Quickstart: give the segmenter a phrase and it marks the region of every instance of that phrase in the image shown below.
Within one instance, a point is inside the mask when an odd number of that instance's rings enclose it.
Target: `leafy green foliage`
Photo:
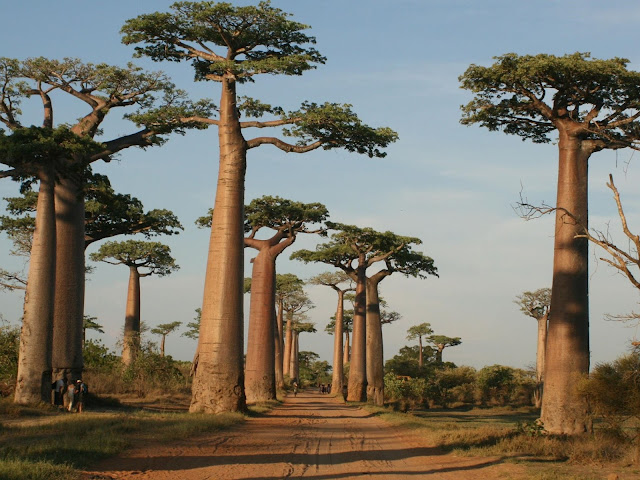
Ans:
[[[551,302],[551,288],[542,288],[532,292],[526,291],[516,297],[515,303],[519,306],[521,311],[526,315],[535,319],[539,320],[549,313]]]
[[[408,335],[407,336],[407,340],[413,340],[422,338],[433,333],[433,330],[430,323],[425,322],[418,325],[414,325],[410,327],[407,331]]]
[[[387,153],[381,152],[380,147],[384,148],[398,139],[398,134],[386,126],[375,129],[365,125],[351,109],[351,105],[347,104],[327,103],[321,105],[304,101],[300,110],[288,114],[288,118],[299,118],[292,127],[284,130],[284,135],[300,138],[299,146],[314,141],[321,141],[323,149],[343,148],[348,151],[367,155],[371,157],[385,157]]]
[[[192,322],[187,323],[186,328],[187,326],[187,331],[183,332],[181,336],[182,336],[196,340],[199,336],[200,327],[201,319],[201,308],[195,308],[196,315]]]
[[[319,355],[314,352],[308,351],[301,351],[298,353],[299,363],[299,380],[306,385],[317,385],[318,383],[322,383],[326,384],[331,382],[331,365],[326,361],[319,361]]]
[[[263,1],[256,6],[239,7],[225,2],[191,2],[183,1],[172,4],[172,13],[155,13],[142,15],[127,21],[121,30],[124,44],[144,44],[136,48],[136,56],[147,56],[157,61],[162,60],[176,61],[192,60],[196,74],[196,79],[215,79],[224,75],[230,75],[240,82],[251,80],[254,75],[267,73],[272,74],[299,75],[326,60],[311,46],[316,40],[302,32],[308,26],[288,20],[289,15]]]
[[[636,353],[631,353],[614,361],[597,365],[590,374],[588,379],[584,380],[580,386],[581,393],[587,396],[593,413],[603,418],[609,427],[620,434],[625,434],[625,427],[631,426],[636,428],[628,429],[627,434],[635,438],[636,444],[640,443],[640,438],[637,426],[640,419],[640,355]]]
[[[548,135],[565,121],[580,126],[579,130],[582,139],[596,141],[597,149],[608,148],[620,148],[633,145],[639,137],[640,125],[636,120],[636,113],[640,105],[640,73],[627,70],[628,60],[620,58],[606,60],[594,59],[587,53],[576,53],[560,56],[544,54],[520,56],[512,52],[495,58],[496,62],[490,67],[471,65],[459,79],[462,87],[474,93],[476,97],[462,108],[463,115],[461,123],[467,125],[477,123],[493,131],[499,130],[539,143],[548,143],[554,139]]]
[[[325,206],[319,203],[304,203],[281,198],[281,197],[264,196],[250,202],[245,208],[245,232],[252,232],[253,234],[263,227],[285,231],[291,235],[298,232],[309,233],[307,224],[318,224],[324,221],[328,216],[328,212]]]
[[[83,355],[84,367],[90,369],[98,369],[105,372],[113,373],[120,369],[121,365],[120,358],[100,341],[91,339],[84,342]]]
[[[311,262],[318,262],[330,264],[343,269],[349,269],[352,262],[358,259],[359,254],[363,254],[365,263],[368,266],[378,261],[384,261],[388,273],[398,272],[411,277],[425,278],[429,275],[437,275],[437,269],[434,265],[433,259],[413,250],[412,246],[422,244],[420,238],[400,236],[389,231],[381,233],[369,228],[363,228],[339,223],[327,222],[327,226],[337,232],[332,234],[330,242],[318,245],[315,251],[301,250],[293,253],[290,258],[300,260],[306,263]]]
[[[0,396],[6,396],[11,394],[15,385],[17,374],[18,358],[20,331],[19,327],[10,325],[0,318]]]
[[[179,268],[170,254],[171,251],[169,247],[158,242],[147,242],[132,240],[120,242],[107,242],[103,244],[97,252],[90,254],[90,258],[94,261],[101,261],[115,265],[122,264],[131,267],[140,268],[144,268],[145,272],[141,276],[151,275],[166,276]]]

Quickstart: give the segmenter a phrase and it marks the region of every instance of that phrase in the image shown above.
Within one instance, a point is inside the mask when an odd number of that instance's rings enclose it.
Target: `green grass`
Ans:
[[[1,431],[0,442],[0,478],[9,480],[36,479],[78,479],[79,471],[102,459],[118,454],[126,448],[137,443],[166,442],[227,428],[245,420],[243,414],[222,414],[216,415],[177,413],[154,413],[137,411],[132,413],[106,413],[62,414],[35,425],[15,426],[4,426]]]

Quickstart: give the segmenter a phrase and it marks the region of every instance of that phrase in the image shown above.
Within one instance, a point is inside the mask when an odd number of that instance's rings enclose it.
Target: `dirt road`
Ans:
[[[342,403],[326,395],[301,392],[296,397],[288,396],[283,404],[262,417],[248,419],[246,423],[230,430],[172,444],[132,450],[118,457],[105,461],[86,477],[91,479],[156,480],[164,479],[189,480],[250,480],[270,480],[301,477],[315,479],[349,479],[353,478],[394,479],[412,478],[476,480],[501,478],[504,474],[511,478],[519,478],[522,472],[517,465],[501,463],[498,458],[457,457],[443,454],[437,450],[424,445],[409,433],[400,431],[365,411]]]

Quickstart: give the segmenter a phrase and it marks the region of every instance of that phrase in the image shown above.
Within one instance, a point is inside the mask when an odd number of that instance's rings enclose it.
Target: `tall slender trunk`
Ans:
[[[293,343],[293,313],[288,312],[287,317],[285,337],[284,351],[283,364],[283,375],[293,378],[291,374],[291,355]]]
[[[384,378],[382,329],[380,315],[378,292],[378,282],[370,277],[366,283],[366,362],[367,384],[367,400],[379,406],[384,405]]]
[[[278,308],[275,317],[276,326],[275,333],[276,336],[275,341],[275,379],[277,388],[284,388],[283,358],[283,315],[283,299],[278,299]]]
[[[334,339],[334,348],[331,391],[332,394],[342,394],[343,378],[343,328],[344,306],[344,291],[336,288],[338,295],[338,301],[335,320]]]
[[[123,338],[122,360],[125,366],[129,366],[133,364],[140,350],[140,330],[141,308],[140,285],[140,275],[136,266],[129,266],[130,274],[129,278]]]
[[[20,404],[33,404],[51,401],[52,368],[51,364],[52,348],[52,332],[55,288],[56,236],[55,231],[54,176],[51,171],[41,172],[36,215],[24,304],[24,311],[20,341],[17,380],[14,401]]]
[[[56,235],[56,270],[53,330],[53,349],[52,364],[54,378],[61,378],[64,374],[71,383],[82,377],[83,361],[82,355],[83,347],[83,327],[85,284],[85,207],[81,179],[75,178],[61,177],[55,187]]]
[[[161,357],[164,357],[165,355],[165,347],[166,335],[162,335],[161,340]]]
[[[545,386],[543,396],[541,418],[547,431],[556,434],[580,434],[591,430],[586,399],[577,393],[576,386],[580,378],[589,372],[588,259],[588,241],[583,238],[574,238],[588,226],[588,160],[591,152],[583,142],[563,129],[559,129],[559,164],[552,292],[546,351],[544,378]],[[567,210],[577,218],[579,225],[566,215]]]
[[[293,380],[298,381],[299,379],[299,332],[293,330],[292,341],[292,345],[290,367],[290,375]]]
[[[350,350],[351,352],[350,343],[350,335],[348,330],[345,330],[345,334],[344,351],[343,357],[344,363],[345,365],[350,362]]]
[[[366,267],[363,253],[359,259],[359,264],[356,271],[356,286],[354,312],[352,334],[352,346],[348,385],[348,393],[347,400],[350,401],[362,402],[366,401],[367,384],[366,371]]]
[[[422,368],[423,366],[423,353],[422,336],[420,335],[418,335],[419,345],[419,368]]]
[[[235,81],[226,77],[222,83],[218,130],[220,151],[217,189],[215,199],[206,272],[197,359],[193,382],[190,412],[214,413],[246,410],[243,364],[243,303],[242,299],[244,260],[243,256],[244,186],[246,167],[246,143],[243,138],[237,112]]]
[[[534,391],[534,403],[537,409],[541,407],[544,381],[544,364],[546,345],[548,314],[547,314],[537,320],[538,328],[537,350],[536,357],[536,387]]]
[[[253,261],[249,323],[245,373],[245,383],[246,401],[252,403],[276,399],[275,382],[274,320],[273,320],[275,301],[275,260],[269,247],[264,246]]]

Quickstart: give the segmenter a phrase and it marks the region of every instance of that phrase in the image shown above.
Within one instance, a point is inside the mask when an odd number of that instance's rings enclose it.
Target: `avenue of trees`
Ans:
[[[245,178],[250,150],[270,145],[284,153],[304,154],[321,148],[381,158],[398,136],[390,127],[370,127],[347,104],[305,101],[293,112],[240,94],[261,75],[299,76],[326,63],[308,29],[266,0],[246,7],[223,2],[182,2],[174,3],[168,12],[147,13],[123,22],[122,43],[132,45],[136,56],[159,62],[188,62],[197,81],[210,82],[219,102],[192,100],[161,72],[145,71],[131,63],[124,66],[87,63],[77,59],[0,59],[0,178],[20,183],[21,196],[7,199],[7,214],[0,216],[0,229],[13,243],[12,254],[28,257],[28,273],[0,269],[0,289],[25,291],[21,332],[0,323],[0,393],[12,393],[17,404],[49,402],[52,381],[63,376],[74,382],[87,367],[100,369],[105,378],[119,372],[143,389],[147,378],[191,387],[190,413],[245,412],[247,403],[271,401],[294,381],[304,384],[331,383],[334,396],[346,392],[346,401],[448,407],[455,403],[537,405],[546,432],[572,436],[592,431],[588,395],[599,413],[607,409],[607,381],[621,395],[636,399],[636,391],[617,377],[638,370],[633,356],[595,369],[592,383],[585,380],[590,371],[589,332],[588,249],[589,241],[608,256],[601,257],[639,289],[640,241],[627,222],[620,195],[611,176],[609,182],[628,247],[617,246],[608,233],[588,228],[588,164],[593,154],[606,149],[637,149],[640,133],[640,73],[628,70],[627,59],[599,60],[581,52],[562,56],[504,54],[487,67],[472,64],[458,79],[474,98],[462,108],[462,123],[511,134],[536,143],[558,142],[557,198],[555,207],[521,205],[527,217],[555,213],[552,287],[524,292],[514,300],[523,314],[538,321],[535,372],[494,365],[477,370],[445,361],[463,339],[440,334],[426,320],[407,329],[407,345],[385,363],[383,325],[400,319],[380,295],[380,283],[391,275],[423,280],[439,275],[433,258],[415,249],[423,243],[419,238],[329,220],[329,211],[322,202],[305,203],[268,194],[245,203]],[[149,332],[160,337],[160,346],[143,339],[140,279],[152,275],[164,277],[179,269],[169,247],[151,237],[179,234],[183,227],[170,209],[145,210],[138,198],[115,192],[106,176],[93,173],[95,162],[109,162],[130,147],[161,147],[173,133],[216,128],[218,176],[213,207],[197,224],[210,230],[202,304],[192,321],[181,318],[156,325]],[[103,241],[89,259],[130,269],[120,357],[86,336],[87,330],[103,331],[102,321],[84,312],[87,246]],[[335,315],[325,329],[334,336],[332,363],[300,345],[300,335],[316,333],[307,284],[335,290]],[[279,271],[276,260],[304,234],[317,238],[317,247],[293,252],[289,258],[334,269],[306,279]],[[184,325],[181,335],[197,341],[192,362],[177,363],[165,352],[166,340]],[[131,124],[131,131],[110,137],[107,120],[117,111]],[[56,124],[59,99],[78,107],[73,122]],[[41,116],[26,119],[20,104],[36,99]],[[250,295],[247,348],[244,352],[244,294]],[[250,278],[245,278],[244,249],[254,252]],[[141,235],[145,240],[104,241],[120,235]],[[273,133],[249,137],[256,129]]]

